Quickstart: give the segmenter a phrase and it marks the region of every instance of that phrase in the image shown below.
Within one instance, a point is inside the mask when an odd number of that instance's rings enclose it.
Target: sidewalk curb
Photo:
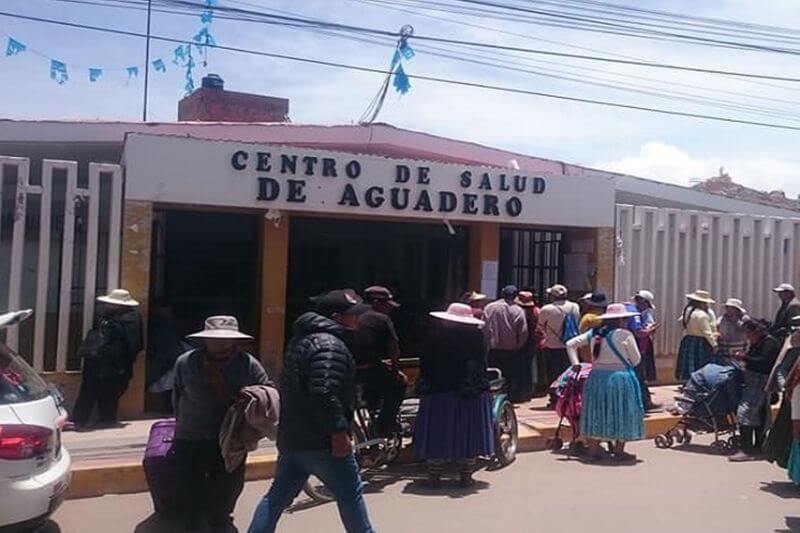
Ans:
[[[148,488],[140,459],[115,462],[105,461],[90,461],[74,464],[72,471],[72,480],[66,499],[87,498],[113,494],[125,494],[147,492]],[[522,453],[547,450],[547,441],[556,434],[557,424],[541,424],[520,422],[518,451]],[[277,460],[277,454],[251,455],[247,461],[245,477],[247,481],[267,480],[273,478]],[[645,419],[646,434],[648,439],[667,430],[678,418],[665,413],[655,415],[649,416]],[[570,437],[569,427],[565,426],[562,430],[561,438],[566,442]],[[405,462],[414,462],[409,450],[405,449],[410,453],[405,453],[401,460]]]

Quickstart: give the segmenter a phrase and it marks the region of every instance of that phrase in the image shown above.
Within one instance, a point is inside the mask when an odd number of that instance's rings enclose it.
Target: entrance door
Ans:
[[[377,284],[389,287],[403,306],[395,312],[394,320],[400,339],[403,353],[412,356],[418,354],[421,329],[428,311],[442,309],[461,294],[467,286],[468,240],[468,228],[454,227],[455,234],[451,235],[444,224],[428,224],[300,218],[292,217],[291,222],[289,272],[287,300],[287,328],[303,312],[309,308],[309,297],[337,288],[352,288],[360,292],[368,286]]]

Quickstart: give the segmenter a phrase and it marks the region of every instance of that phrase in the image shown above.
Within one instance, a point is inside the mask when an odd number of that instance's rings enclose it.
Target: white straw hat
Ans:
[[[213,339],[253,340],[252,336],[243,333],[239,331],[239,325],[237,319],[232,316],[227,316],[222,315],[218,316],[213,316],[206,319],[204,330],[187,336],[190,338]]]
[[[714,304],[715,302],[708,291],[704,290],[695,290],[694,292],[686,295],[688,299],[704,303]]]
[[[745,310],[742,300],[735,298],[730,298],[725,302],[724,306],[734,308],[738,310],[743,314],[747,314],[746,308]]]
[[[430,312],[429,314],[434,317],[440,319],[459,323],[479,326],[483,326],[485,322],[474,317],[473,310],[469,305],[460,303],[453,303],[448,306],[447,311],[442,312],[440,311]]]
[[[132,298],[130,292],[124,289],[114,289],[105,296],[98,297],[96,301],[103,303],[114,305],[130,307],[139,307],[139,302]]]

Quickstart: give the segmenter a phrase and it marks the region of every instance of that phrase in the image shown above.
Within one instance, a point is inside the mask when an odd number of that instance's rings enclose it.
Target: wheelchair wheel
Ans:
[[[506,466],[510,464],[515,460],[518,444],[518,424],[513,404],[509,401],[504,401],[501,407],[498,418],[495,422],[495,456],[501,466]]]

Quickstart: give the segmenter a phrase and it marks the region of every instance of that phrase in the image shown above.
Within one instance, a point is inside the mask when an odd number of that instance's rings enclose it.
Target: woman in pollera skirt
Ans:
[[[592,370],[584,386],[580,422],[581,435],[588,440],[588,460],[599,460],[605,458],[607,454],[600,445],[600,441],[611,441],[610,453],[617,461],[636,461],[636,456],[625,452],[625,442],[644,438],[644,410],[640,386],[634,368],[642,361],[635,337],[626,327],[629,318],[637,316],[637,312],[628,311],[624,304],[616,303],[608,306],[606,312],[598,317],[603,322],[600,326],[576,337],[567,342],[567,350],[571,363],[576,367],[580,366],[579,349],[585,346],[591,347],[592,359]]]
[[[475,318],[469,304],[452,303],[445,312],[432,312],[433,321],[421,354],[418,388],[420,395],[420,406],[414,429],[414,451],[418,458],[426,461],[430,484],[439,485],[446,463],[458,462],[461,485],[468,486],[474,482],[472,477],[477,457],[494,455],[494,440],[491,398],[486,370],[488,351],[482,327],[484,322]]]
[[[718,335],[716,327],[716,320],[710,309],[710,305],[715,303],[708,292],[703,290],[696,290],[695,292],[687,295],[687,304],[679,320],[680,320],[685,332],[679,348],[676,370],[676,378],[683,383],[688,380],[693,372],[707,364],[717,350],[718,342]]]

